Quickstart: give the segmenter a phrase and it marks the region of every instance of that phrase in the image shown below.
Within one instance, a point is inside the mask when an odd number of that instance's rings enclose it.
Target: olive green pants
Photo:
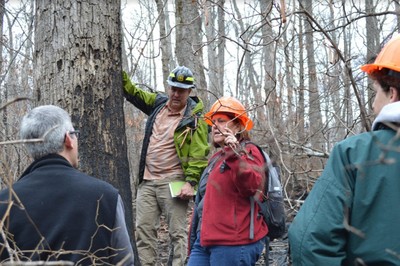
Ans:
[[[155,266],[157,259],[157,246],[158,242],[157,235],[157,231],[160,225],[160,216],[164,214],[168,227],[169,234],[171,243],[168,245],[173,247],[173,257],[172,266],[183,266],[187,255],[187,243],[188,235],[187,230],[188,226],[187,215],[189,201],[171,197],[169,186],[169,181],[173,180],[177,180],[177,178],[170,179],[158,180],[144,181],[139,185],[136,202],[136,242],[138,251],[142,266]]]

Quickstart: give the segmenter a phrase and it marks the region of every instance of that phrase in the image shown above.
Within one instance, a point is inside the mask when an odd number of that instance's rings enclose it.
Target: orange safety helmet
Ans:
[[[385,68],[396,71],[396,72],[400,72],[400,33],[391,39],[383,48],[378,55],[373,64],[368,64],[361,66],[361,70],[368,74],[372,74],[374,72],[379,71]]]
[[[251,130],[253,126],[253,122],[252,121],[247,115],[246,109],[245,108],[237,99],[233,97],[229,97],[225,96],[220,98],[212,105],[211,110],[207,113],[205,115],[205,120],[207,124],[211,126],[213,125],[212,120],[212,116],[216,113],[230,113],[234,115],[236,120],[237,119],[238,119],[240,123],[244,126],[247,131]]]

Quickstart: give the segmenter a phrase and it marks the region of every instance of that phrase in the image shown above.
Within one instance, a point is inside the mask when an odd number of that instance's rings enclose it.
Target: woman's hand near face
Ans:
[[[217,144],[222,147],[225,146],[229,146],[234,149],[235,148],[239,145],[239,144],[236,137],[237,123],[233,123],[231,118],[228,115],[216,113],[212,118],[213,123],[212,130],[212,134],[213,142]]]
[[[224,142],[225,146],[228,146],[232,148],[233,149],[237,149],[239,145],[239,143],[236,137],[234,132],[230,129],[229,128],[225,128],[225,132],[224,133],[225,137]]]

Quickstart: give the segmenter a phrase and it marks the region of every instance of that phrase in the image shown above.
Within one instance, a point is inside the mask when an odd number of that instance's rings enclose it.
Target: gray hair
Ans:
[[[35,160],[49,154],[58,153],[62,151],[66,132],[74,129],[69,114],[64,110],[59,107],[52,105],[43,105],[33,109],[23,117],[20,128],[20,138],[26,140],[43,138],[42,142],[29,142],[25,144],[28,151]]]

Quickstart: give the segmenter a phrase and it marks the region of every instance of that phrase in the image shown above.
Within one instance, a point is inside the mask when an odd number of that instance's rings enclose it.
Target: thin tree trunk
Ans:
[[[347,100],[343,98],[343,93],[341,93],[340,79],[342,75],[341,74],[341,68],[340,64],[336,61],[337,56],[336,51],[332,47],[328,46],[327,50],[330,60],[329,64],[333,64],[333,66],[328,65],[327,68],[329,72],[329,75],[327,75],[328,80],[327,89],[329,98],[327,106],[328,108],[328,112],[326,117],[332,117],[332,109],[333,111],[334,125],[327,139],[327,144],[326,151],[329,151],[335,143],[343,138],[345,134],[342,125],[341,127],[342,120],[340,116],[341,110],[343,105],[343,101]],[[335,11],[332,1],[329,5],[330,13],[330,28],[335,28]],[[338,43],[337,36],[335,30],[331,34],[332,41],[336,44]]]
[[[367,15],[366,18],[366,43],[367,47],[366,60],[367,62],[372,61],[373,62],[376,56],[380,49],[380,32],[378,28],[378,20],[376,16],[368,16],[368,14],[375,13],[375,9],[374,0],[365,0],[365,11]],[[368,79],[367,98],[367,104],[371,105],[373,98],[372,79]],[[368,110],[372,110],[369,107]]]
[[[7,115],[7,110],[5,107],[1,112],[1,119],[0,136],[4,136],[4,139],[8,136],[7,131],[8,130],[7,121],[8,116]],[[0,35],[2,38],[3,34],[3,26],[5,10],[5,0],[0,0]],[[3,37],[1,42],[0,40],[0,76],[4,76],[4,71],[3,66],[4,68],[3,49]],[[0,106],[1,106],[7,102],[7,90],[3,90],[5,91],[3,92],[0,91]],[[8,161],[7,156],[8,154],[7,147],[4,147],[1,156],[0,160],[4,160],[6,162]]]
[[[352,92],[351,83],[351,78],[349,75],[348,71],[342,71],[344,90],[343,109],[341,113],[335,113],[337,114],[341,114],[341,120],[344,121],[345,128],[342,127],[344,134],[342,137],[342,139],[349,135],[349,134],[354,127],[354,123],[352,99],[351,90]],[[350,29],[344,29],[344,39],[343,43],[344,48],[343,53],[346,58],[350,58],[352,49],[351,44],[352,44],[351,39],[352,34]],[[343,18],[343,22],[345,22],[345,18]],[[345,0],[343,0],[343,5],[344,3]],[[363,95],[365,93],[360,93]]]
[[[213,103],[217,99],[223,95],[223,88],[220,89],[217,75],[218,69],[218,61],[216,60],[217,56],[217,49],[216,49],[218,37],[217,35],[218,33],[215,29],[215,24],[219,23],[218,16],[216,11],[217,7],[211,4],[208,0],[205,4],[204,15],[206,35],[207,42],[209,46],[207,50],[208,62],[208,71],[209,85],[207,89],[210,93],[210,102]]]
[[[395,11],[398,15],[397,16],[397,32],[400,33],[400,5],[399,0],[394,0],[396,1],[393,1],[395,5]]]
[[[307,55],[308,76],[309,98],[309,110],[308,114],[309,122],[309,133],[312,137],[310,139],[313,148],[317,149],[322,151],[325,150],[325,145],[323,140],[322,131],[323,127],[322,122],[321,111],[320,96],[318,88],[317,73],[315,58],[315,52],[313,34],[313,29],[310,22],[307,18],[307,21],[304,26],[305,26],[305,37],[306,41],[305,44]],[[313,17],[313,9],[311,0],[302,0],[304,7],[305,11],[309,13]]]
[[[207,98],[208,96],[206,91],[207,87],[207,84],[204,71],[202,43],[202,34],[201,36],[202,29],[201,25],[202,25],[201,19],[199,15],[199,8],[196,1],[179,0],[175,0],[176,7],[176,40],[175,53],[179,65],[184,65],[192,70],[196,81],[197,89],[195,92],[207,105],[208,101]]]
[[[168,12],[168,0],[156,0],[157,9],[159,17],[159,27],[161,40],[160,41],[160,48],[162,52],[161,55],[161,59],[162,65],[161,63],[162,70],[164,87],[167,88],[167,81],[169,73],[175,66],[172,54],[172,44],[170,30],[169,16],[167,16]]]
[[[299,79],[298,94],[297,115],[298,131],[297,129],[298,141],[301,142],[305,142],[305,94],[305,87],[304,78],[305,74],[304,65],[304,48],[303,50],[304,45],[303,22],[302,17],[299,20],[299,35],[298,39],[299,43]]]
[[[225,68],[224,64],[225,56],[224,57],[225,49],[225,14],[223,9],[225,1],[223,0],[219,0],[216,4],[212,5],[208,0],[205,4],[205,9],[204,16],[207,42],[209,46],[207,50],[208,62],[208,69],[209,87],[207,88],[210,94],[210,102],[212,103],[224,94],[224,72]]]
[[[275,56],[275,44],[273,36],[273,32],[270,19],[272,10],[273,0],[261,0],[260,5],[262,17],[261,23],[264,25],[261,29],[263,40],[263,48],[264,62],[263,66],[264,74],[264,92],[267,98],[264,104],[265,104],[264,108],[259,108],[257,111],[257,116],[260,121],[267,121],[274,129],[278,125],[274,122],[278,121],[281,125],[281,115],[279,103],[277,101],[277,89]],[[256,95],[255,100],[257,105],[263,104],[261,95]],[[267,128],[266,131],[269,132],[271,128]],[[268,117],[264,116],[269,113]]]
[[[225,18],[225,14],[224,10],[225,0],[218,0],[218,8],[217,12],[218,24],[218,43],[217,47],[218,51],[218,55],[217,60],[218,64],[216,72],[216,74],[218,82],[218,88],[219,92],[223,91],[225,82],[224,83],[225,77],[225,54],[226,44],[225,37],[226,33],[225,26],[226,28]]]

